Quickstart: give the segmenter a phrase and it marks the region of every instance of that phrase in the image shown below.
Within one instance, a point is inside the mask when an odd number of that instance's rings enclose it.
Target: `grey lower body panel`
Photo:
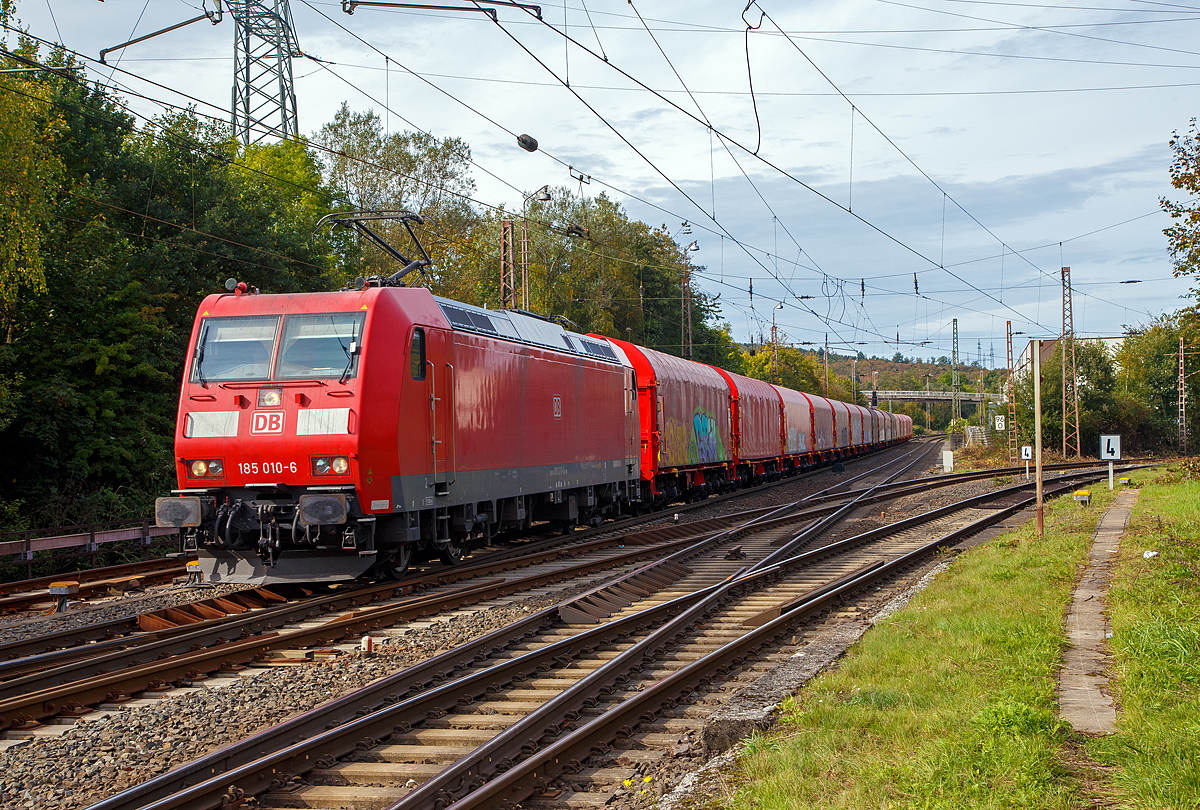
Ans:
[[[242,552],[205,548],[198,550],[198,558],[206,582],[217,584],[234,584],[261,585],[286,582],[291,583],[333,582],[356,578],[366,572],[377,559],[375,552],[326,552],[319,550],[299,550],[282,552],[269,567],[253,552]]]
[[[531,495],[590,486],[600,486],[638,479],[639,459],[616,459],[541,466],[459,471],[439,474],[436,480],[433,475],[392,476],[392,511],[399,512],[460,505],[525,495]],[[443,483],[441,489],[445,494],[439,494],[439,482]]]

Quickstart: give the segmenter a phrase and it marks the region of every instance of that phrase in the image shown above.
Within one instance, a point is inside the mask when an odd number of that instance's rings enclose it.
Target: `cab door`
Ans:
[[[455,423],[453,407],[454,387],[453,342],[451,333],[430,329],[427,333],[427,370],[432,467],[435,495],[444,496],[449,494],[449,487],[455,481],[456,463],[456,446]]]

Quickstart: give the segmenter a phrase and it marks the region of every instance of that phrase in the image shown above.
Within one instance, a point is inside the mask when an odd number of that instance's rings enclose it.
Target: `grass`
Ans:
[[[905,610],[870,632],[844,658],[839,668],[818,678],[782,706],[776,730],[751,740],[738,761],[735,793],[720,804],[740,808],[1071,808],[1091,806],[1096,792],[1078,764],[1090,755],[1107,764],[1121,758],[1121,743],[1080,753],[1082,742],[1056,715],[1055,678],[1065,640],[1063,617],[1077,570],[1084,560],[1095,524],[1114,495],[1096,485],[1089,510],[1063,499],[1049,505],[1045,540],[1035,541],[1033,521],[998,540],[965,553]],[[1164,650],[1164,661],[1175,661],[1176,674],[1194,673],[1194,651],[1167,645],[1147,626],[1142,645]],[[1188,755],[1190,742],[1175,740],[1171,762]]]
[[[1200,808],[1200,483],[1195,466],[1169,472],[1165,485],[1143,487],[1135,513],[1126,531],[1108,603],[1113,635],[1111,643],[1115,661],[1115,692],[1120,708],[1117,734],[1088,742],[1087,751],[1092,758],[1110,769],[1109,790],[1120,805],[1138,808]],[[1144,558],[1146,551],[1158,551],[1157,557]]]

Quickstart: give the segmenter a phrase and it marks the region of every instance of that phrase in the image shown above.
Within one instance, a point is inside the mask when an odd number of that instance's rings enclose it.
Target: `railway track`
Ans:
[[[265,806],[443,807],[455,801],[480,801],[485,806],[528,797],[545,787],[548,774],[568,780],[552,790],[593,792],[573,770],[586,766],[576,751],[608,746],[619,736],[581,744],[576,737],[586,729],[624,729],[631,742],[613,762],[636,763],[663,755],[653,747],[695,729],[705,701],[656,720],[682,694],[720,696],[707,687],[714,668],[727,668],[832,603],[912,565],[928,552],[1001,519],[1033,499],[1017,486],[821,547],[821,535],[836,523],[836,515],[817,522],[798,503],[689,544],[657,562],[378,683],[95,806],[99,810],[141,807],[216,807],[254,796]],[[647,715],[649,725],[638,731],[628,718],[613,726],[623,707],[644,702],[648,693],[668,695]],[[597,774],[594,785],[611,791],[614,769],[588,766]],[[751,666],[762,667],[795,651],[784,643]],[[571,741],[571,762],[542,755]],[[1013,500],[1005,509],[978,509],[990,497]],[[498,785],[488,799],[473,799],[476,784]],[[561,798],[545,792],[539,801],[554,803]],[[929,541],[929,521],[941,522]],[[676,692],[664,692],[663,683],[677,684]]]
[[[708,522],[655,530],[631,539],[632,548],[623,548],[618,540],[597,540],[570,548],[544,551],[452,569],[453,575],[431,574],[409,580],[322,595],[161,632],[135,633],[116,639],[17,658],[0,663],[0,685],[0,729],[33,729],[35,724],[56,716],[81,716],[89,707],[126,701],[136,692],[163,688],[174,682],[198,683],[213,673],[235,673],[249,664],[271,664],[273,654],[280,664],[295,663],[295,650],[329,647],[396,624],[495,599],[555,582],[595,576],[615,567],[631,565],[684,543],[690,535],[712,525]],[[510,569],[524,569],[514,576],[496,576]],[[118,623],[121,628],[136,626],[127,621]],[[661,540],[670,535],[684,540]],[[36,688],[49,681],[53,686]]]
[[[85,598],[91,593],[107,593],[116,588],[128,586],[136,574],[144,574],[141,584],[150,585],[166,582],[185,573],[183,560],[159,560],[78,572],[66,575],[0,584],[0,605],[5,598],[10,598],[8,612],[15,612],[49,604],[53,600],[46,589],[52,581],[72,580],[81,582],[80,597]],[[487,551],[488,559],[497,561],[543,549],[561,548],[598,538],[617,536],[633,528],[665,520],[664,509],[611,522],[598,527],[579,528],[565,536],[558,532],[548,535],[533,535],[518,540],[508,549]],[[794,485],[828,473],[828,468],[818,468],[752,488],[739,490],[692,503],[671,505],[669,513],[684,516],[693,511],[707,509],[723,503],[760,495],[776,488]],[[80,629],[73,640],[65,643],[71,645],[106,639],[134,630],[120,630],[114,623],[96,624],[96,630]],[[904,447],[892,447],[875,454],[850,459],[845,462],[847,469],[878,463],[876,459],[901,452]],[[435,562],[415,566],[406,580],[429,574],[453,576],[452,571]],[[0,659],[13,656],[0,645]]]
[[[286,625],[313,619],[317,612],[344,611],[366,603],[403,597],[436,586],[493,575],[515,568],[630,543],[642,545],[704,530],[704,524],[688,528],[670,524],[630,534],[628,528],[663,518],[659,515],[634,518],[609,526],[526,543],[517,548],[485,554],[478,563],[446,568],[437,564],[400,582],[358,587],[308,600],[313,591],[289,586],[259,588],[186,605],[50,633],[0,645],[0,730],[42,719],[65,710],[76,713],[98,700],[96,691],[71,696],[65,685],[115,670],[137,666],[148,659],[161,658],[248,638]],[[156,687],[164,682],[155,675],[180,675],[162,662],[120,678],[106,678],[104,695],[111,703],[139,690],[139,680]],[[270,649],[243,644],[239,649],[225,648],[222,662],[237,665],[260,659]],[[674,516],[737,498],[760,493],[734,493],[699,503],[680,506]],[[493,597],[516,586],[512,583],[501,587],[469,592],[469,597]],[[51,691],[35,689],[41,679],[56,683]],[[190,680],[202,673],[194,667],[183,673]],[[434,610],[439,603],[425,601],[421,610]],[[193,664],[203,664],[204,655],[191,657]],[[51,709],[37,707],[39,696]],[[632,560],[641,555],[630,553],[623,556]],[[847,480],[856,480],[872,470]]]
[[[565,551],[552,548],[495,555],[496,559],[408,579],[402,583],[371,586],[268,607],[253,602],[256,597],[282,603],[298,596],[261,589],[243,594],[243,606],[260,608],[176,627],[155,616],[148,626],[157,632],[137,632],[148,625],[145,616],[108,623],[86,631],[89,636],[101,635],[107,640],[80,644],[83,632],[76,631],[0,647],[0,656],[14,659],[0,663],[0,729],[19,729],[8,736],[37,735],[37,724],[58,716],[79,717],[98,705],[119,703],[144,690],[165,691],[171,683],[196,683],[215,673],[232,673],[250,664],[295,663],[296,649],[327,647],[396,623],[492,599],[550,582],[578,577],[672,551],[682,543],[677,540],[652,547],[607,554],[602,551],[616,545],[645,544],[671,537],[693,538],[697,532],[724,524],[669,526],[620,537],[601,538],[569,547],[572,557],[600,552],[598,557],[521,577],[485,578],[515,567],[535,565],[560,558]],[[805,500],[839,502],[801,510],[786,520],[793,522],[839,510],[845,498],[822,491]],[[452,582],[485,579],[460,588],[451,587]],[[442,591],[414,597],[418,591],[437,586]],[[50,651],[17,656],[36,647]],[[176,619],[183,610],[171,609],[166,612]],[[878,467],[854,478],[878,474]],[[856,479],[847,479],[837,487],[849,486]],[[364,611],[358,607],[384,602]],[[907,466],[919,464],[921,454]],[[912,490],[900,485],[897,493]]]
[[[90,595],[105,594],[171,582],[176,578],[186,574],[186,558],[169,558],[130,563],[126,564],[0,584],[0,613],[13,613],[52,606],[59,599],[48,590],[52,583],[67,581],[79,583],[77,598],[85,598]]]
[[[56,715],[80,716],[91,706],[128,700],[132,694],[149,689],[163,690],[172,682],[195,682],[214,672],[232,671],[274,655],[289,664],[295,660],[277,651],[334,644],[387,622],[401,621],[507,594],[551,580],[568,578],[597,570],[596,560],[527,578],[480,583],[445,594],[412,599],[410,595],[427,587],[496,574],[509,567],[536,564],[560,557],[562,550],[545,549],[521,554],[499,554],[497,559],[411,579],[402,584],[374,586],[266,608],[247,599],[264,598],[283,603],[286,595],[263,589],[214,601],[225,604],[241,596],[243,606],[261,608],[242,615],[227,615],[179,628],[154,615],[116,621],[89,630],[90,635],[102,634],[107,640],[80,645],[80,630],[0,648],[0,657],[30,652],[31,647],[50,650],[0,663],[0,728],[21,728],[20,734],[37,733],[33,725]],[[666,537],[688,536],[705,527],[667,527],[615,538],[573,545],[571,553],[577,555],[617,544],[646,543]],[[598,562],[600,569],[671,550],[667,548],[625,552]],[[348,610],[382,600],[401,601],[366,613],[347,615]],[[170,618],[204,619],[205,612],[169,609]],[[809,508],[801,517],[817,516],[838,507],[830,506]],[[318,621],[317,616],[341,610],[339,617]],[[308,624],[289,631],[275,629],[296,624]],[[819,492],[810,501],[834,497]],[[131,632],[148,626],[158,632]],[[55,685],[39,689],[47,680]]]

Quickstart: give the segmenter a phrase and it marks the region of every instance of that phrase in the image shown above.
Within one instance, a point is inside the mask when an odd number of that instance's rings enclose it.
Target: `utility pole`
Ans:
[[[528,265],[529,251],[528,222],[527,217],[523,215],[520,232],[521,302],[521,308],[528,311]],[[514,291],[514,299],[516,298]]]
[[[1037,538],[1040,542],[1044,536],[1043,474],[1042,453],[1042,429],[1041,388],[1041,340],[1030,340],[1033,366],[1035,454],[1036,500],[1036,528]]]
[[[687,253],[699,250],[698,241],[694,241],[683,249],[682,285],[681,294],[681,357],[691,359],[694,354],[692,340],[692,324],[690,278],[690,260]]]
[[[1007,372],[1008,418],[1007,428],[1010,465],[1016,465],[1018,450],[1016,427],[1016,413],[1012,331],[1012,321],[1006,321],[1007,335]]]
[[[933,375],[932,373],[927,373],[923,375],[926,380],[926,389],[927,395],[925,403],[926,429],[929,433],[931,429],[930,424],[930,417],[931,405],[929,397],[930,389],[930,382]]]
[[[782,301],[773,309],[772,314],[771,343],[772,341],[771,376],[773,384],[780,384],[778,358],[778,340],[776,323],[775,318],[775,312],[783,307]]]
[[[523,195],[522,214],[520,237],[521,283],[521,308],[529,311],[529,297],[528,278],[529,256],[528,207],[531,200],[542,202],[550,202],[552,198],[547,184],[531,194]],[[514,291],[514,306],[516,296]]]
[[[305,55],[299,49],[288,0],[226,0],[227,7],[236,22],[234,49],[234,84],[232,92],[232,120],[234,137],[249,145],[270,136],[284,140],[298,137],[299,130],[291,59]]]
[[[501,308],[508,309],[515,307],[515,271],[513,233],[513,222],[509,220],[501,220],[500,256],[501,260],[501,281],[500,288]]]
[[[1062,358],[1062,411],[1063,439],[1062,450],[1064,458],[1080,456],[1079,418],[1078,407],[1077,374],[1073,332],[1073,320],[1070,275],[1070,267],[1061,267],[1063,294],[1063,329],[1060,347]]]
[[[961,419],[961,403],[959,393],[959,374],[958,370],[959,360],[959,340],[957,319],[953,319],[952,326],[952,334],[953,338],[952,347],[952,420],[957,420]]]
[[[687,266],[682,269],[681,296],[681,357],[686,359],[688,357],[687,350],[687,318],[689,309],[688,302],[688,291],[689,283]]]
[[[986,397],[984,391],[984,373],[981,369],[979,377],[979,386],[978,390],[980,398],[979,411],[979,421],[980,427],[986,429],[985,423],[988,409]]]
[[[224,0],[226,9],[234,19],[234,35],[233,84],[231,96],[231,124],[234,138],[248,145],[267,138],[292,139],[300,136],[291,59],[306,55],[299,49],[288,0]],[[108,54],[207,18],[214,26],[223,19],[222,0],[215,0],[214,9],[194,18],[100,51],[100,60],[103,64]]]
[[[830,392],[829,358],[828,333],[825,333],[824,355],[825,367],[825,396],[829,398]]]

